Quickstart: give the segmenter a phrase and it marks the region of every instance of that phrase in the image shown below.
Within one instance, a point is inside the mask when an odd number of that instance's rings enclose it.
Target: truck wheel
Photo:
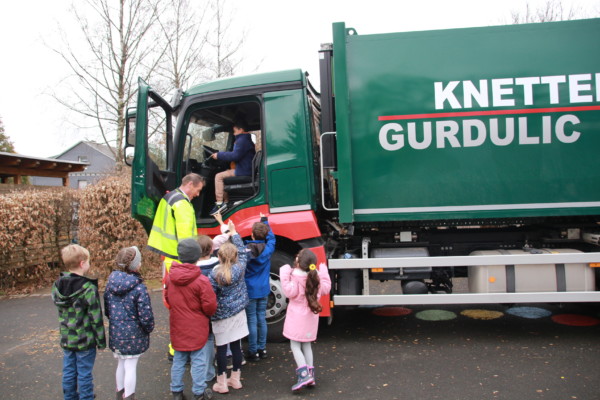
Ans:
[[[267,327],[267,340],[270,342],[281,342],[286,340],[282,333],[284,324],[287,306],[287,299],[283,292],[279,275],[279,268],[286,264],[292,265],[293,261],[293,257],[287,253],[276,249],[271,258],[270,283],[270,293],[268,297],[266,313]]]

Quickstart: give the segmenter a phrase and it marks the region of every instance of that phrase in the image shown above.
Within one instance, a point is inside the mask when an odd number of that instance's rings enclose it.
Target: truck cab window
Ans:
[[[163,109],[159,107],[149,108],[148,119],[148,156],[157,166],[158,170],[163,171],[168,170],[167,145],[168,138],[167,131],[167,118],[173,118],[166,115]]]
[[[206,184],[200,196],[193,201],[197,218],[202,219],[210,218],[209,212],[215,201],[215,174],[236,167],[230,162],[212,158],[211,155],[218,152],[228,152],[233,150],[234,144],[233,126],[236,121],[243,120],[248,126],[248,132],[252,133],[254,144],[260,139],[260,135],[255,134],[261,130],[260,112],[260,104],[256,101],[248,101],[210,106],[201,103],[198,107],[190,107],[191,111],[186,119],[185,142],[183,151],[182,166],[184,173],[194,172],[203,176],[206,180]],[[260,142],[257,147],[260,148]]]

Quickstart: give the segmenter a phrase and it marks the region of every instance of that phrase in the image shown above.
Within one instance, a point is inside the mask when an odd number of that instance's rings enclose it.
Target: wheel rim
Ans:
[[[283,292],[280,279],[278,275],[271,273],[270,276],[270,291],[267,302],[266,317],[268,324],[273,324],[279,322],[285,318],[287,303],[287,299]]]

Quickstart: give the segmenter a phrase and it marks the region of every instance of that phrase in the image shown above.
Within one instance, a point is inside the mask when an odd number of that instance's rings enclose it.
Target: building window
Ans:
[[[78,189],[82,189],[86,187],[87,187],[87,186],[89,182],[86,180],[78,180]]]
[[[81,162],[87,163],[88,161],[88,156],[78,156],[78,161]]]

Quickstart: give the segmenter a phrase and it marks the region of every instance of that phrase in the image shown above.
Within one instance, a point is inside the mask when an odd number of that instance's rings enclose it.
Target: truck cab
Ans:
[[[277,248],[272,261],[273,292],[268,307],[271,322],[281,322],[286,305],[277,277],[279,267],[284,264],[291,264],[295,255],[303,247],[314,248],[321,262],[326,262],[321,236],[316,223],[316,182],[320,117],[318,96],[300,69],[246,77],[225,79],[195,86],[184,92],[178,92],[170,102],[165,100],[140,78],[136,111],[131,110],[128,117],[127,144],[135,149],[132,164],[132,216],[142,222],[147,231],[151,228],[157,204],[165,193],[178,187],[182,177],[189,173],[197,173],[205,178],[206,183],[200,195],[192,201],[196,214],[198,233],[213,236],[220,233],[217,222],[209,213],[215,202],[214,180],[217,173],[230,168],[230,164],[210,157],[215,151],[231,151],[233,145],[232,126],[236,120],[245,120],[255,145],[252,176],[225,180],[225,190],[229,196],[228,207],[223,213],[224,220],[232,219],[241,235],[247,238],[260,213],[267,215],[277,239]]]
[[[300,70],[241,78],[235,78],[194,86],[170,103],[161,98],[151,87],[140,79],[139,83],[138,106],[135,113],[135,135],[129,131],[128,143],[143,151],[136,151],[133,160],[133,215],[142,221],[147,229],[151,224],[153,216],[150,210],[134,206],[141,202],[157,203],[166,192],[175,188],[186,173],[195,172],[205,177],[207,184],[198,198],[193,201],[199,226],[208,227],[216,223],[208,213],[214,202],[214,175],[230,167],[229,163],[209,158],[215,151],[230,151],[233,146],[232,125],[236,119],[245,119],[259,155],[255,159],[255,176],[250,177],[253,190],[236,192],[236,187],[226,189],[234,198],[225,216],[233,215],[237,211],[270,203],[270,212],[315,210],[314,141],[319,134],[310,130],[319,126],[318,99]]]

